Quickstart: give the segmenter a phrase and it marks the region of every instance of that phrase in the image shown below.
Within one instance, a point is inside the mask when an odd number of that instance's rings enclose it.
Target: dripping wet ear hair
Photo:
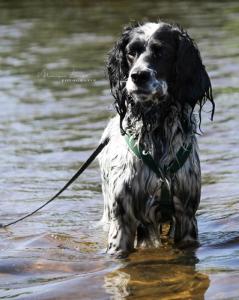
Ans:
[[[201,123],[201,114],[202,108],[207,101],[211,102],[212,106],[211,115],[211,119],[212,121],[215,109],[215,104],[213,99],[211,82],[205,67],[202,62],[201,56],[197,46],[185,30],[184,30],[178,26],[174,28],[174,32],[177,40],[177,51],[175,67],[175,80],[174,78],[175,85],[173,89],[174,97],[176,100],[180,102],[183,107],[185,103],[189,104],[193,112],[196,105],[199,104],[199,128]]]
[[[130,40],[132,31],[139,26],[139,22],[131,25],[124,27],[123,33],[109,53],[106,65],[110,84],[111,92],[115,100],[115,106],[116,110],[120,117],[120,128],[122,133],[124,133],[123,126],[122,128],[122,123],[126,113],[126,102],[129,98],[125,89],[126,82],[129,74],[129,68],[128,63],[126,57],[125,49]]]

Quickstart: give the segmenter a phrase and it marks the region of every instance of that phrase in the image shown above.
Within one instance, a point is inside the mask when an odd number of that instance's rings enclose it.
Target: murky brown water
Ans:
[[[201,246],[195,253],[177,251],[168,245],[156,250],[141,250],[131,255],[127,260],[117,261],[104,254],[106,236],[101,228],[95,228],[96,222],[100,220],[103,206],[98,165],[94,163],[70,189],[59,199],[36,215],[8,229],[0,231],[0,299],[200,299],[239,299],[239,151],[238,119],[239,83],[239,1],[212,2],[182,1],[148,1],[140,3],[136,1],[61,1],[0,0],[0,156],[1,222],[6,223],[36,208],[56,192],[73,174],[96,146],[102,131],[112,113],[112,100],[104,71],[104,62],[106,54],[124,24],[131,20],[141,20],[145,17],[155,21],[159,17],[179,23],[189,30],[190,34],[197,40],[212,80],[217,110],[213,124],[208,120],[209,115],[205,114],[204,127],[205,134],[199,138],[203,177],[203,194],[198,216]]]

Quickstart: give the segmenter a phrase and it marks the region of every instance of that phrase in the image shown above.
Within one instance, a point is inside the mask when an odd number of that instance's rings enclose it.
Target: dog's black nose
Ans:
[[[137,70],[131,73],[131,75],[132,81],[136,84],[140,84],[138,85],[145,83],[143,82],[147,82],[150,78],[150,72],[146,70]]]

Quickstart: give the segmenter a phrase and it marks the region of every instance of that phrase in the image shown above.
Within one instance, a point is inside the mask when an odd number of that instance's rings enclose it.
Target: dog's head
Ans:
[[[202,62],[198,48],[186,32],[180,28],[166,23],[146,23],[142,25],[137,25],[125,28],[123,34],[109,54],[108,62],[107,66],[112,93],[116,100],[116,108],[122,119],[126,112],[127,106],[127,102],[160,104],[168,101],[180,103],[183,108],[188,103],[193,110],[196,104],[203,105],[208,99],[213,105],[212,116],[214,111],[214,104],[212,96],[210,79]]]

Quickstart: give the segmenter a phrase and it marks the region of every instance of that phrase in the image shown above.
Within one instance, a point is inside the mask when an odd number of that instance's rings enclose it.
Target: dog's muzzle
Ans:
[[[126,89],[129,95],[133,97],[136,101],[159,101],[163,99],[167,94],[168,87],[166,81],[161,79],[157,79],[155,75],[156,72],[148,68],[144,69],[135,68],[130,71],[129,77],[126,84]]]

